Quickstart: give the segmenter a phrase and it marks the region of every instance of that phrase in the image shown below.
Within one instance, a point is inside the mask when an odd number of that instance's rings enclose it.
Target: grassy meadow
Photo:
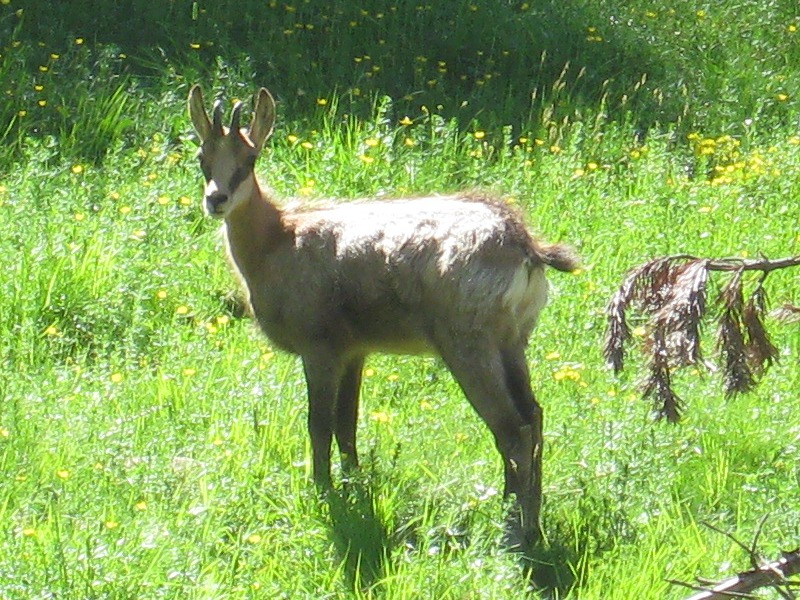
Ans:
[[[324,3],[317,0],[127,3],[0,0],[0,363],[7,375],[0,379],[0,599],[471,598],[680,599],[692,593],[666,580],[722,579],[750,564],[737,544],[704,524],[727,532],[771,558],[800,544],[800,338],[797,325],[767,321],[781,355],[752,394],[726,400],[717,373],[687,368],[674,382],[687,407],[679,425],[656,422],[638,387],[647,364],[631,352],[626,372],[617,378],[603,364],[604,308],[629,268],[665,253],[776,258],[800,254],[800,14],[795,0],[635,1],[419,2]],[[240,311],[217,225],[202,215],[200,173],[185,101],[194,82],[203,82],[207,96],[249,100],[259,85],[269,87],[278,101],[278,128],[256,171],[280,196],[305,199],[373,197],[475,188],[503,193],[543,238],[573,243],[585,262],[577,274],[551,273],[552,299],[531,339],[529,354],[534,388],[545,411],[543,545],[526,558],[503,549],[502,469],[489,435],[443,366],[432,358],[372,356],[365,372],[359,428],[363,470],[349,487],[320,499],[311,483],[304,382],[298,360],[274,350]],[[766,280],[773,307],[800,300],[797,273],[780,270]],[[705,355],[714,358],[714,330],[705,330]]]

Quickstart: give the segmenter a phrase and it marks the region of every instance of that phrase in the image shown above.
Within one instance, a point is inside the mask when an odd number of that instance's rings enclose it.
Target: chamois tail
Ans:
[[[574,271],[578,268],[580,263],[577,255],[572,247],[566,244],[557,243],[553,244],[546,244],[539,242],[535,242],[534,247],[535,256],[543,263],[563,272],[570,272]]]

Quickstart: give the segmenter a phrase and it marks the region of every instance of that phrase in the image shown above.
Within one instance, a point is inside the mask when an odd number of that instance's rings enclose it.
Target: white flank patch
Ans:
[[[548,284],[545,276],[544,269],[541,265],[532,269],[527,262],[519,266],[503,296],[503,302],[516,317],[519,322],[535,324],[540,311],[545,305],[547,301]]]

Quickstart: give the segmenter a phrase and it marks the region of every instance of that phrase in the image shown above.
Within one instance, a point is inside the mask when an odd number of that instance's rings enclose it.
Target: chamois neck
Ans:
[[[250,184],[251,190],[249,197],[231,212],[225,219],[225,232],[229,251],[233,261],[245,280],[249,281],[261,271],[261,265],[269,253],[288,236],[288,232],[285,230],[281,211],[262,190],[254,174],[250,174],[250,180],[242,185]]]

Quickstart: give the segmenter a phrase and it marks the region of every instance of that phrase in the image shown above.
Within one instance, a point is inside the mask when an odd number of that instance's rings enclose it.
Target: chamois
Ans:
[[[323,489],[331,485],[330,462],[332,438],[336,439],[344,469],[357,466],[356,431],[359,391],[365,357],[371,352],[430,353],[442,358],[471,404],[490,429],[504,464],[506,498],[514,495],[523,535],[531,541],[540,536],[542,411],[533,394],[525,352],[529,336],[547,299],[546,264],[560,271],[573,271],[578,263],[571,247],[534,240],[514,211],[500,201],[475,194],[464,194],[349,202],[326,208],[283,209],[259,183],[254,173],[255,161],[274,128],[276,105],[267,89],[259,89],[249,129],[240,128],[241,102],[235,103],[229,127],[223,126],[221,101],[215,102],[212,119],[207,115],[200,86],[195,84],[188,97],[189,115],[201,142],[199,160],[205,178],[204,207],[209,216],[223,220],[228,254],[244,285],[252,312],[264,333],[278,347],[301,357],[308,391],[308,427],[312,445],[314,481]]]

